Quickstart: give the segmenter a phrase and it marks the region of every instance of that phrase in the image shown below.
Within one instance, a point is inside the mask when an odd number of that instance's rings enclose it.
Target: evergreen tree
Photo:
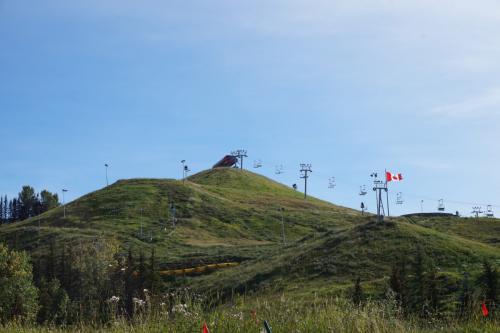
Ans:
[[[155,254],[155,250],[154,246],[151,250],[151,253],[149,267],[149,274],[147,286],[153,295],[158,294],[159,290],[158,289],[161,283],[161,279],[159,273],[158,265]]]
[[[0,201],[0,225],[1,225],[5,223],[4,216],[4,208],[3,197],[0,197],[1,198]]]
[[[360,305],[362,301],[363,303],[364,298],[364,294],[361,286],[361,282],[359,277],[358,277],[355,282],[354,287],[352,294],[352,300],[355,305]]]
[[[7,195],[5,195],[3,201],[4,210],[3,213],[3,217],[4,221],[8,222],[9,217],[9,213],[8,200]]]
[[[415,257],[414,261],[412,265],[412,278],[410,281],[410,288],[412,291],[410,295],[410,306],[411,310],[416,312],[421,313],[424,307],[426,299],[425,290],[425,267],[423,251],[419,248]]]
[[[125,310],[129,317],[132,317],[134,309],[133,297],[134,297],[136,290],[135,266],[135,263],[131,248],[129,248],[126,263],[124,278],[124,296]]]
[[[35,209],[37,204],[37,200],[36,196],[35,191],[31,186],[23,186],[21,191],[18,196],[18,206],[19,214],[18,219],[22,220],[26,219],[35,215]]]
[[[406,262],[402,259],[393,265],[389,282],[389,286],[395,294],[398,301],[403,309],[406,309],[408,304],[408,296],[407,279]]]
[[[436,314],[441,310],[442,304],[442,300],[441,291],[439,287],[439,282],[437,274],[436,267],[431,263],[427,271],[426,276],[426,286],[427,284],[426,293],[426,302],[428,306],[430,311]]]
[[[479,282],[482,287],[484,297],[490,305],[494,305],[494,304],[498,303],[498,292],[499,274],[497,270],[486,260],[483,264],[483,270],[479,278]]]
[[[137,276],[138,277],[137,282],[137,287],[140,293],[142,293],[143,289],[145,289],[147,285],[147,281],[148,275],[147,269],[145,261],[144,252],[140,251]]]
[[[459,316],[463,318],[468,318],[471,313],[472,306],[473,300],[472,295],[472,291],[469,284],[469,274],[466,272],[463,273],[464,277],[462,283],[461,293],[459,299],[459,306],[458,313],[459,311]]]
[[[51,241],[49,247],[49,253],[46,259],[46,272],[45,276],[48,281],[50,281],[55,278],[56,278],[56,266],[55,268],[56,263],[56,259],[54,247],[54,241]]]

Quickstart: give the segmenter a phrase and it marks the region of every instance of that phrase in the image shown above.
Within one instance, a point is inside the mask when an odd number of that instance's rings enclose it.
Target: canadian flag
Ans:
[[[399,181],[403,180],[403,178],[402,174],[398,173],[399,174],[393,174],[390,172],[386,172],[386,180],[387,182],[392,181]]]

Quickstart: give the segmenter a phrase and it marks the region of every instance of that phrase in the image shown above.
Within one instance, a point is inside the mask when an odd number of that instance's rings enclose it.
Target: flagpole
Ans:
[[[387,170],[385,169],[386,186],[386,197],[387,205],[388,217],[390,217],[389,203],[388,190],[387,174]]]

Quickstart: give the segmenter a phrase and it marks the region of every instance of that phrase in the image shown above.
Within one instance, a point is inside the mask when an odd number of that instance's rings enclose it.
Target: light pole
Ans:
[[[62,189],[62,193],[63,205],[63,217],[66,218],[66,213],[65,198],[65,193],[69,191],[66,189]]]
[[[184,183],[186,169],[185,166],[185,162],[187,161],[183,159],[182,161],[181,159],[182,167],[182,179]]]
[[[109,186],[108,177],[108,169],[109,165],[106,163],[103,165],[105,166],[106,174],[106,185]]]

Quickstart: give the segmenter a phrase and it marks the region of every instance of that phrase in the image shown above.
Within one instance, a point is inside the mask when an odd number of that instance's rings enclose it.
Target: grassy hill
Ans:
[[[381,224],[374,222],[371,216],[362,216],[359,212],[313,198],[304,199],[302,193],[252,172],[225,168],[204,171],[190,177],[185,181],[162,179],[141,179],[121,180],[105,188],[84,196],[67,205],[67,217],[63,217],[62,206],[38,217],[0,227],[0,238],[16,248],[28,250],[35,258],[47,251],[50,243],[69,246],[78,242],[105,239],[118,243],[124,253],[130,247],[147,253],[154,246],[163,269],[194,267],[207,264],[239,261],[240,265],[206,274],[178,278],[177,283],[190,285],[201,290],[262,290],[271,285],[303,296],[316,292],[330,294],[349,287],[356,277],[361,277],[373,293],[379,292],[386,283],[392,264],[404,256],[410,260],[419,249],[438,267],[441,276],[449,279],[450,289],[457,282],[462,270],[477,271],[485,258],[500,264],[500,221],[493,219],[469,219],[453,217],[421,218],[393,218]],[[285,224],[286,244],[282,243],[281,225],[282,213]],[[170,207],[172,201],[176,211],[175,228],[172,222]]]

